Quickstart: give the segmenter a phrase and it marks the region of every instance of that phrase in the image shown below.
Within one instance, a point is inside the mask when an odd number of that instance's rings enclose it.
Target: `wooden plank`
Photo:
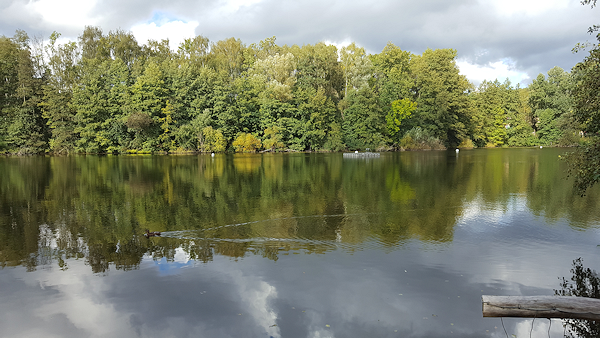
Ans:
[[[595,320],[600,320],[600,299],[580,297],[550,296],[496,296],[482,295],[482,307],[483,317],[515,317],[538,318],[565,318]]]

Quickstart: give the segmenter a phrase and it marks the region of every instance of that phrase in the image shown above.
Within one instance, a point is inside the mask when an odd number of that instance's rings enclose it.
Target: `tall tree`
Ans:
[[[508,143],[509,134],[509,130],[514,127],[516,123],[516,112],[519,106],[519,98],[517,89],[513,88],[508,78],[503,84],[497,80],[493,81],[483,81],[477,89],[470,96],[473,107],[472,124],[473,122],[472,135],[473,142],[479,147],[488,146],[502,146]]]
[[[351,44],[340,49],[339,53],[340,55],[340,64],[344,78],[344,97],[347,96],[348,89],[357,89],[367,85],[373,74],[371,61],[366,53],[364,48],[357,46],[353,41]]]
[[[571,74],[559,67],[555,67],[548,71],[547,79],[543,74],[539,74],[529,87],[530,91],[530,96],[529,101],[533,114],[535,123],[534,127],[539,138],[541,144],[563,144],[563,137],[573,133],[576,127],[570,125],[572,105],[571,92],[573,87]]]
[[[379,96],[379,103],[388,123],[388,134],[396,144],[400,137],[411,127],[410,116],[414,110],[411,108],[415,100],[413,91],[414,81],[410,67],[411,60],[413,56],[410,52],[404,51],[389,41],[381,53],[369,56],[373,64],[375,81],[374,85]],[[408,111],[403,109],[408,107]]]
[[[19,60],[19,50],[18,45],[9,38],[2,36],[0,38],[0,79],[2,79],[0,82],[0,151],[7,147],[7,137],[8,133],[7,128],[12,122],[13,112],[17,104],[16,91],[18,87],[18,76],[17,67]]]
[[[82,76],[79,84],[75,87],[73,95],[73,105],[76,112],[75,120],[76,124],[76,131],[80,137],[76,144],[77,151],[94,153],[101,152],[122,152],[129,136],[124,122],[129,102],[129,85],[131,81],[127,67],[120,59],[114,60],[106,59],[102,61],[97,59],[82,59]]]
[[[417,110],[413,116],[421,127],[428,130],[448,146],[458,146],[467,136],[471,115],[471,108],[466,92],[472,87],[464,75],[460,75],[455,60],[457,53],[452,49],[440,49],[434,50],[428,49],[420,56],[415,56],[411,62],[411,70],[415,80]]]
[[[222,72],[227,75],[232,79],[238,77],[241,73],[243,69],[244,60],[243,58],[245,46],[240,39],[236,39],[232,37],[232,38],[221,40],[211,44],[209,60],[210,58],[209,64],[218,72]]]
[[[157,63],[151,62],[145,68],[143,75],[139,76],[131,87],[130,107],[131,111],[126,120],[126,124],[129,129],[133,131],[135,135],[130,146],[133,149],[148,151],[152,151],[159,150],[159,146],[158,137],[161,133],[159,119],[165,117],[163,109],[166,107],[169,91],[165,84],[165,80],[163,72]]]
[[[188,38],[183,41],[178,48],[179,57],[182,63],[189,63],[197,67],[203,67],[207,65],[207,59],[209,52],[209,45],[210,47],[209,39],[200,35],[193,38]]]
[[[48,60],[48,81],[43,90],[44,96],[41,104],[43,111],[43,115],[47,120],[51,131],[50,148],[54,153],[66,153],[72,151],[77,138],[75,131],[75,112],[72,105],[72,100],[73,88],[78,81],[79,74],[77,65],[79,58],[78,48],[75,42],[70,42],[63,44],[56,43],[60,35],[54,31],[50,37],[50,42],[47,48]]]
[[[18,104],[15,108],[13,120],[9,128],[8,135],[14,152],[21,153],[39,153],[45,151],[47,147],[48,138],[46,124],[39,106],[42,98],[42,87],[44,83],[44,78],[40,78],[35,75],[42,72],[36,69],[36,65],[31,55],[30,41],[28,35],[23,31],[17,31],[13,39],[19,44],[18,62],[17,67],[18,83],[18,87],[15,94]]]
[[[386,144],[386,125],[385,116],[380,106],[379,98],[372,88],[367,86],[355,91],[351,91],[348,96],[348,108],[346,109],[345,118],[342,124],[345,144],[352,149],[362,149],[369,148],[374,149]]]
[[[581,126],[587,137],[587,142],[579,146],[576,152],[569,154],[568,159],[570,166],[570,172],[575,178],[575,187],[579,193],[584,194],[588,188],[600,181],[600,91],[597,90],[600,88],[600,32],[596,35],[598,42],[585,58],[573,68],[573,72],[575,84],[573,91],[574,117],[577,122],[581,123]],[[596,0],[583,0],[582,4],[591,4],[593,8],[596,4]],[[592,33],[599,30],[600,26],[592,26],[589,31]]]

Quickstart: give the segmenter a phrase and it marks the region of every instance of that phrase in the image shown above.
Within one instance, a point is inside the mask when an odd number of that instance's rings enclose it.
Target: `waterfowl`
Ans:
[[[147,232],[143,235],[147,237],[161,236],[161,232],[150,232],[147,228],[146,231]]]

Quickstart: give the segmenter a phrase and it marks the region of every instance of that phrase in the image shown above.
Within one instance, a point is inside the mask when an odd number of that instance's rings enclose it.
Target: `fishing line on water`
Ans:
[[[398,211],[390,212],[377,212],[363,213],[339,214],[319,215],[297,216],[270,219],[266,219],[246,222],[230,224],[203,229],[199,229],[196,231],[204,231],[217,230],[223,228],[240,226],[259,223],[264,222],[287,220],[295,219],[316,218],[344,217],[353,216],[382,215],[386,214],[404,212],[408,211],[413,212],[426,210],[430,209],[420,208],[422,209],[414,209]],[[454,209],[459,207],[450,207],[446,209]]]

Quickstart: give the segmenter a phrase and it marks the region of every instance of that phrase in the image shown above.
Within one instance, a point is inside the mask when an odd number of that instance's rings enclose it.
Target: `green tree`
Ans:
[[[108,54],[111,59],[115,60],[119,59],[126,65],[129,70],[134,70],[134,67],[139,63],[140,57],[142,54],[142,49],[139,45],[132,32],[128,32],[118,29],[114,31],[110,31],[106,38],[108,47]],[[140,63],[138,72],[140,73],[144,71]]]
[[[18,57],[17,71],[18,79],[18,87],[15,94],[18,104],[14,113],[13,122],[9,128],[8,135],[12,146],[16,148],[12,151],[19,153],[41,153],[47,149],[48,136],[45,119],[42,117],[42,113],[39,104],[43,96],[42,87],[45,79],[35,76],[43,72],[36,70],[36,66],[32,58],[29,38],[24,31],[18,31],[13,39],[19,42],[20,47]]]
[[[573,73],[575,85],[572,93],[574,109],[574,119],[581,124],[581,127],[587,138],[587,141],[579,146],[577,150],[567,156],[570,167],[570,174],[574,176],[575,180],[574,185],[578,192],[583,195],[587,189],[596,183],[600,180],[600,91],[596,90],[600,87],[600,33],[596,36],[598,42],[585,58],[573,68]],[[593,8],[597,2],[594,0],[583,0],[582,4],[591,4]],[[598,30],[598,26],[590,27],[590,33]]]
[[[565,134],[573,134],[578,127],[571,124],[572,104],[571,93],[573,86],[572,75],[557,66],[548,71],[547,79],[543,74],[539,74],[529,87],[530,91],[530,105],[532,109],[535,123],[534,127],[539,138],[541,144],[560,144]]]
[[[232,37],[232,38],[221,40],[211,44],[209,59],[209,63],[217,72],[221,72],[226,75],[231,79],[238,77],[241,73],[243,69],[244,60],[243,58],[245,46],[240,39],[236,39]]]
[[[83,58],[82,63],[82,76],[79,84],[75,87],[73,95],[73,105],[76,112],[75,119],[77,126],[75,131],[80,135],[76,144],[77,151],[90,153],[119,152],[124,151],[130,137],[125,122],[126,112],[130,97],[129,88],[130,81],[128,67],[119,59],[114,61],[110,59],[91,59]]]
[[[203,152],[221,152],[225,151],[227,143],[221,131],[217,129],[216,130],[209,126],[202,129],[200,144],[200,150]]]
[[[255,152],[262,147],[261,141],[255,136],[249,133],[240,133],[234,141],[232,145],[237,152]]]
[[[264,132],[264,138],[263,145],[265,149],[268,149],[273,152],[281,150],[285,148],[285,144],[282,141],[282,137],[280,133],[280,129],[276,126],[267,127]]]
[[[209,45],[210,47],[209,39],[200,35],[193,38],[186,39],[182,42],[178,48],[178,52],[180,60],[183,64],[190,64],[197,67],[203,67],[207,65],[207,60],[209,52]]]
[[[46,50],[48,57],[48,81],[43,88],[43,98],[40,104],[43,112],[43,117],[48,120],[48,125],[51,131],[50,148],[54,153],[65,153],[72,152],[78,137],[75,131],[76,126],[75,119],[75,111],[72,104],[73,89],[79,80],[79,70],[77,66],[79,57],[77,45],[75,42],[69,42],[61,45],[57,43],[60,34],[53,32],[50,37],[50,41]]]
[[[340,64],[344,79],[344,97],[347,96],[348,89],[357,89],[363,86],[367,85],[373,74],[371,61],[366,53],[364,48],[356,46],[354,42],[349,45],[340,49],[339,53],[340,55]]]
[[[9,38],[2,36],[0,38],[0,79],[3,79],[0,82],[0,151],[7,147],[8,127],[12,124],[13,116],[13,112],[18,103],[15,93],[18,87],[18,75],[17,66],[19,62],[19,50],[18,45]]]
[[[165,84],[164,74],[158,64],[150,62],[146,67],[142,76],[139,76],[131,87],[131,102],[130,107],[132,112],[127,118],[127,125],[134,131],[135,136],[131,143],[130,148],[138,150],[149,151],[154,151],[159,149],[158,138],[161,132],[159,119],[163,116],[163,108],[166,107],[169,91]]]
[[[415,87],[417,100],[417,109],[413,116],[421,127],[429,131],[448,146],[453,147],[458,145],[467,136],[471,119],[471,108],[467,93],[471,86],[465,76],[460,74],[455,62],[457,52],[452,49],[440,49],[434,50],[428,49],[420,56],[415,56],[411,61],[411,70],[415,80]]]
[[[379,103],[379,98],[372,88],[368,87],[364,87],[358,90],[350,92],[348,96],[348,106],[342,126],[344,133],[344,142],[349,148],[354,149],[377,148],[386,144],[386,125],[385,116]]]
[[[539,144],[533,128],[533,124],[534,119],[531,108],[529,104],[529,98],[530,92],[528,88],[516,88],[516,93],[518,105],[515,111],[509,113],[507,117],[510,122],[510,127],[508,130],[508,146],[534,146]]]
[[[301,47],[295,46],[291,48],[290,52],[294,54],[296,62],[296,89],[305,89],[312,88],[316,90],[323,88],[325,96],[332,100],[336,105],[341,98],[344,85],[343,74],[338,59],[337,47],[331,45],[327,45],[323,42],[313,45],[305,45]]]
[[[165,107],[161,109],[162,116],[158,118],[158,122],[160,123],[160,127],[162,131],[158,138],[159,143],[162,150],[167,151],[176,150],[175,141],[172,130],[174,125],[176,122],[173,118],[174,111],[173,107],[167,99]]]
[[[107,38],[103,34],[101,27],[89,26],[85,26],[83,33],[79,37],[79,45],[81,49],[81,55],[82,59],[109,59],[111,55],[110,54],[109,42]]]
[[[378,88],[382,109],[386,112],[391,109],[392,102],[406,98],[413,99],[413,94],[414,81],[411,67],[411,63],[414,56],[410,52],[401,50],[399,47],[389,41],[380,54],[370,56],[376,76],[378,80],[376,84]]]
[[[402,99],[393,101],[391,105],[391,110],[387,113],[386,117],[386,121],[389,135],[394,139],[396,139],[400,130],[401,124],[402,126],[402,121],[408,119],[416,109],[417,107],[416,103],[407,98]]]

